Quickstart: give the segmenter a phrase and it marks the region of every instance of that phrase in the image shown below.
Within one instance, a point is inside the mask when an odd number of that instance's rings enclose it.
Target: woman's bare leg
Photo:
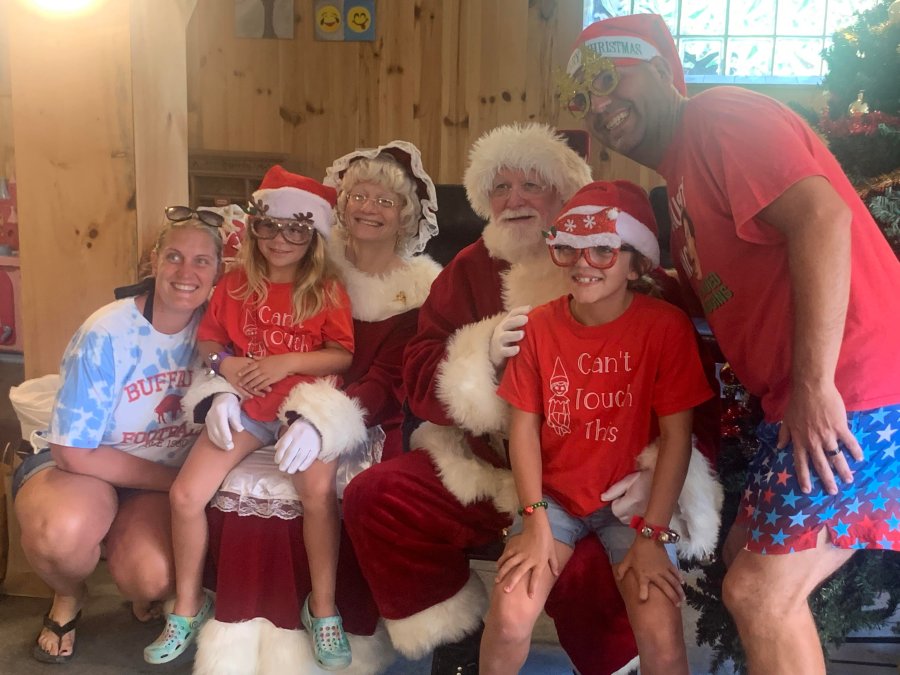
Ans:
[[[21,527],[23,552],[33,569],[56,593],[48,616],[62,626],[74,618],[83,606],[87,592],[84,581],[93,572],[100,558],[100,547],[117,513],[118,502],[115,489],[100,479],[66,472],[55,468],[48,468],[34,475],[24,484],[16,496],[15,509]],[[47,629],[43,629],[37,642],[48,654],[71,654],[76,632],[67,633],[61,640]]]

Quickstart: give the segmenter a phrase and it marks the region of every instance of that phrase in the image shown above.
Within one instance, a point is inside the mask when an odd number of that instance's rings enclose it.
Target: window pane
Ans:
[[[822,61],[820,53],[823,47],[823,38],[776,38],[775,57],[773,67],[773,75],[778,76],[793,77],[820,76],[822,67]]]
[[[661,15],[671,30],[677,29],[677,22],[678,16],[677,12],[678,6],[678,0],[635,0],[634,5],[634,13],[655,13]]]
[[[772,51],[774,39],[768,38],[730,38],[728,44],[728,54],[724,74],[728,76],[751,76],[762,77],[769,76],[772,71]]]
[[[692,75],[721,75],[721,56],[723,52],[724,39],[710,39],[682,38],[680,42],[680,51],[685,73]]]
[[[720,36],[725,34],[725,11],[727,3],[716,0],[683,0],[680,29],[681,35],[713,35]]]
[[[779,6],[776,31],[779,36],[784,35],[823,35],[825,14],[825,0],[794,0],[790,2],[780,2]]]
[[[869,9],[875,5],[876,0],[857,0],[850,2],[843,0],[829,0],[828,7],[828,15],[826,25],[826,34],[829,36],[840,29],[850,27],[854,22],[854,13]]]
[[[588,23],[592,23],[601,19],[607,19],[612,16],[621,16],[625,14],[631,14],[631,0],[588,0],[592,8],[592,13],[589,19]]]
[[[732,0],[730,4],[728,35],[773,35],[775,30],[775,0]]]

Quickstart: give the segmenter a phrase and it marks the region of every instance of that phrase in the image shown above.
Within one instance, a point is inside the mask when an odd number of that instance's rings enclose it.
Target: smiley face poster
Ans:
[[[316,40],[337,41],[375,41],[375,13],[374,0],[316,0],[314,7],[314,16],[315,36]]]

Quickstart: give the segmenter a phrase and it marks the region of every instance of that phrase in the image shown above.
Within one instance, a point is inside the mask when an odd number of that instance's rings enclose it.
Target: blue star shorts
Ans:
[[[810,464],[811,492],[805,496],[800,490],[795,471],[792,444],[778,451],[776,447],[780,423],[762,423],[758,429],[759,449],[749,466],[748,484],[744,493],[736,522],[745,525],[749,532],[747,547],[752,553],[779,554],[814,548],[822,526],[828,527],[833,545],[846,549],[878,549],[900,551],[900,404],[872,410],[848,413],[849,427],[863,449],[864,461],[857,461],[841,446],[854,477],[853,484],[844,484],[837,478],[838,493],[832,496],[826,493],[814,469]]]

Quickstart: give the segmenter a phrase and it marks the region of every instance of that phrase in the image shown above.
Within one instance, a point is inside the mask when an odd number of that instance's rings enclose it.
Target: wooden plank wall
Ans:
[[[8,4],[11,0],[0,0],[0,177],[9,177],[15,174],[15,164],[12,119],[12,107],[9,57]]]
[[[188,30],[189,141],[193,150],[286,153],[299,170],[320,178],[333,159],[360,146],[370,146],[400,137],[417,143],[436,182],[460,182],[469,146],[481,133],[504,122],[536,120],[556,123],[557,111],[551,92],[552,72],[567,59],[569,48],[580,30],[582,10],[579,0],[378,0],[376,42],[318,42],[313,39],[313,0],[295,0],[295,40],[235,39],[232,3],[199,0]]]

